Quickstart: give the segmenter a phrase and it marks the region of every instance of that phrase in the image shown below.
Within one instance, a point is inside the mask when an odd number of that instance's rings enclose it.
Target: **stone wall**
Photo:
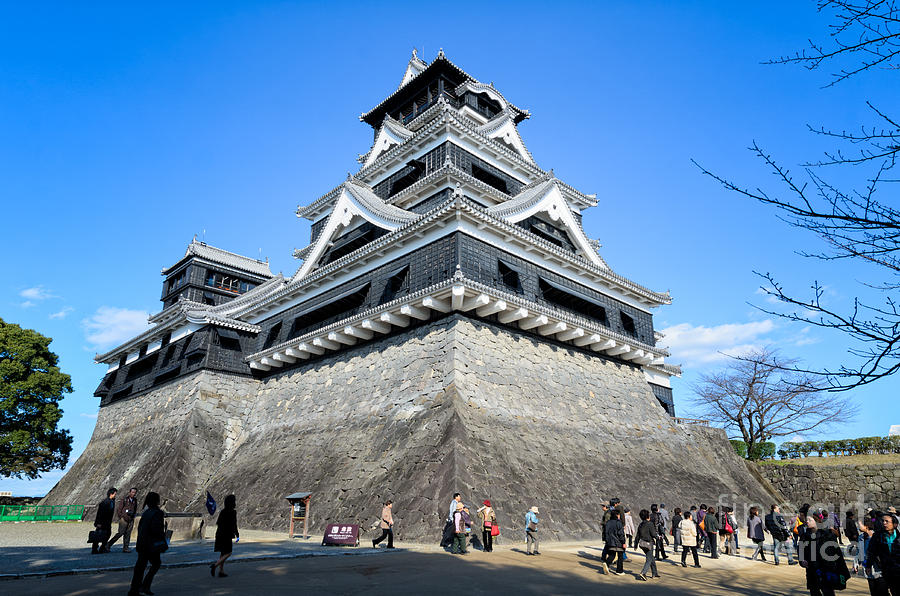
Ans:
[[[228,492],[237,495],[240,524],[249,527],[288,530],[286,494],[312,490],[311,527],[316,534],[330,521],[368,524],[379,516],[381,500],[394,499],[397,538],[433,540],[439,534],[452,492],[459,491],[472,505],[490,497],[508,536],[518,536],[526,508],[540,505],[547,538],[587,538],[599,532],[600,501],[616,496],[637,509],[661,501],[672,507],[700,502],[768,501],[772,498],[732,450],[721,430],[678,426],[658,404],[640,368],[457,314],[393,336],[357,346],[260,381],[205,371],[142,395],[102,407],[90,446],[48,496],[46,501],[89,504],[99,501],[108,485],[160,491],[169,510],[201,511],[206,488],[220,501]]]
[[[826,505],[829,511],[833,507],[844,511],[850,503],[855,509],[858,505],[882,508],[891,505],[900,506],[900,464],[888,463],[868,465],[831,465],[827,466],[797,465],[793,464],[781,465],[760,464],[758,467],[766,479],[783,494],[788,501],[797,506],[805,503]]]

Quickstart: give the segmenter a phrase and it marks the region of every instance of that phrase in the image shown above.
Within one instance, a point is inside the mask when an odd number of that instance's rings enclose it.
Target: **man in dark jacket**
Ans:
[[[160,508],[160,494],[150,491],[145,498],[145,508],[142,513],[137,535],[136,548],[138,555],[128,596],[136,596],[153,593],[150,589],[154,577],[161,565],[160,554],[168,548],[166,537],[165,514]],[[150,569],[145,576],[144,572],[148,563],[151,565]]]
[[[118,531],[108,544],[108,548],[112,547],[121,536],[123,539],[123,552],[127,553],[130,552],[129,546],[134,520],[137,510],[137,488],[131,488],[128,493],[119,503],[116,509],[116,517],[118,520]]]
[[[873,565],[882,572],[882,585],[890,591],[891,596],[900,596],[900,531],[897,526],[897,518],[890,514],[884,514],[881,518],[883,530],[876,531],[870,541],[866,555],[866,570],[870,576]]]
[[[765,529],[772,535],[773,541],[773,549],[775,565],[779,565],[779,549],[784,549],[787,553],[789,565],[794,565],[792,544],[789,541],[790,535],[790,531],[778,505],[773,504],[770,508],[770,513],[765,516]]]
[[[655,543],[655,559],[660,560],[667,559],[668,557],[665,551],[663,540],[663,536],[665,531],[665,522],[657,504],[651,504],[651,511],[650,522],[653,523],[657,531],[657,537]]]
[[[115,512],[115,498],[117,493],[117,489],[113,487],[107,491],[107,498],[100,502],[98,506],[94,524],[95,530],[94,536],[95,540],[92,543],[92,554],[109,553],[108,542],[111,536],[111,527],[113,516]]]
[[[609,567],[618,555],[616,569],[612,572],[618,575],[623,573],[623,556],[625,549],[625,541],[624,524],[619,518],[619,510],[612,509],[610,518],[605,527],[606,535],[605,554],[602,562],[604,573],[610,573]]]

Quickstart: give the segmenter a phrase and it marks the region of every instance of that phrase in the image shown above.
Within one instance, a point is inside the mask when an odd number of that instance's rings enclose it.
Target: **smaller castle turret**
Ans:
[[[188,300],[208,305],[220,305],[254,288],[261,283],[272,277],[268,262],[257,260],[217,248],[195,239],[190,243],[184,256],[180,260],[170,267],[162,269],[162,273],[165,277],[161,298],[165,308],[177,302],[181,296]]]

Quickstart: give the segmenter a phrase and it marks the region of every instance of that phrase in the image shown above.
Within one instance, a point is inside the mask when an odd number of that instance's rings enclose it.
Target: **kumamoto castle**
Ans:
[[[168,511],[202,511],[207,489],[217,498],[236,494],[243,526],[287,531],[289,514],[285,495],[311,491],[311,530],[321,530],[328,522],[367,524],[379,514],[381,501],[392,498],[398,538],[438,541],[451,494],[460,491],[468,504],[491,498],[503,526],[519,527],[526,508],[539,504],[546,538],[584,538],[600,532],[599,502],[616,496],[632,504],[749,501],[769,504],[769,492],[734,453],[722,430],[678,423],[669,379],[680,372],[658,345],[651,313],[671,299],[612,270],[581,226],[582,211],[597,205],[596,197],[573,188],[536,164],[517,128],[529,115],[492,86],[475,80],[440,52],[429,65],[413,54],[398,88],[359,119],[374,129],[374,141],[357,172],[296,213],[312,222],[310,243],[293,255],[303,263],[292,276],[273,275],[267,263],[194,241],[181,258],[163,270],[162,309],[150,318],[151,329],[97,358],[109,368],[95,393],[102,407],[88,448],[46,498],[52,503],[94,503],[113,485],[161,492]]]

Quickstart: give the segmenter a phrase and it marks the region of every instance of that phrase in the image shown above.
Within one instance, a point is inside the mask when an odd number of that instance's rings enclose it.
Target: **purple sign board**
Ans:
[[[358,546],[359,542],[359,526],[354,524],[329,524],[326,528],[322,544],[324,546],[330,545],[343,546]]]

